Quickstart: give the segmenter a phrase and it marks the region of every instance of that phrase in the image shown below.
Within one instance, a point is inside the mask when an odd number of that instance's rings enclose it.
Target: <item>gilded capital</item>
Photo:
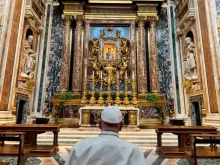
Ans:
[[[63,25],[66,26],[70,26],[70,24],[71,24],[73,20],[73,16],[71,15],[62,15]]]
[[[150,24],[150,27],[156,27],[158,21],[158,17],[156,16],[149,16],[148,15],[147,20]]]
[[[75,17],[76,21],[76,25],[81,27],[83,25],[84,17],[83,15],[78,15]]]
[[[146,19],[146,17],[142,16],[138,16],[140,17],[137,17],[136,21],[138,25],[138,27],[144,27]]]

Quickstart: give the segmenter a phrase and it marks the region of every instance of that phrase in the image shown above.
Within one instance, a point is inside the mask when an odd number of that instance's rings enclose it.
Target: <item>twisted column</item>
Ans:
[[[80,77],[81,70],[81,66],[82,50],[83,50],[82,45],[82,32],[83,20],[84,20],[82,15],[77,15],[76,18],[76,25],[75,34],[74,51],[73,71],[72,86],[72,90],[75,94],[76,93],[80,92],[81,88]]]
[[[146,94],[148,90],[147,87],[147,79],[146,62],[146,51],[145,34],[145,17],[141,16],[142,17],[138,17],[137,21],[138,25],[138,65],[138,74],[139,72],[138,81],[138,92],[144,94]]]
[[[72,16],[68,15],[64,15],[62,16],[63,22],[63,41],[62,46],[63,44],[62,53],[61,67],[60,76],[60,80],[59,91],[62,92],[68,91],[69,86],[69,82],[70,66],[71,52],[70,48],[71,32],[71,28]]]
[[[147,21],[148,19],[150,26],[149,33],[149,52],[150,70],[150,87],[151,92],[155,93],[159,93],[160,92],[159,75],[158,57],[157,39],[156,28],[158,17],[154,16],[150,16],[152,17],[147,17]]]

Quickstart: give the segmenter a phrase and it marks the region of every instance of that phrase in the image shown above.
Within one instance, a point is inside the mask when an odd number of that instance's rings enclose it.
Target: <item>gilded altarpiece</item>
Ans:
[[[127,121],[128,125],[137,126],[137,122],[143,125],[149,124],[150,123],[159,124],[160,122],[157,115],[154,103],[149,103],[145,100],[138,100],[138,81],[146,79],[143,74],[139,73],[137,66],[137,52],[140,52],[139,48],[145,49],[145,47],[138,46],[138,40],[136,28],[136,21],[114,20],[84,20],[84,31],[82,32],[84,39],[83,45],[82,70],[80,74],[82,80],[80,83],[82,84],[81,89],[81,100],[78,99],[78,96],[75,97],[73,92],[73,99],[63,102],[64,107],[60,116],[61,120],[60,121],[66,126],[82,124],[82,126],[91,126],[90,121],[97,117],[97,113],[93,114],[96,109],[101,109],[105,106],[114,105],[116,104],[123,108],[123,112]],[[58,106],[61,101],[59,98],[59,91],[58,94],[51,100],[54,105],[53,108],[53,113],[55,113]],[[166,102],[161,94],[160,97],[160,101],[156,104],[165,109]],[[77,112],[77,108],[80,108],[81,113]],[[74,54],[74,58],[79,55]],[[143,68],[148,66],[144,64]],[[83,120],[79,122],[79,118]]]

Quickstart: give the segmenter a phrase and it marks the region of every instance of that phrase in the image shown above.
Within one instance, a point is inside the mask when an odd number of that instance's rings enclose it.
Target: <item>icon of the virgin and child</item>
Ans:
[[[114,48],[107,48],[106,57],[106,59],[113,60],[111,59],[115,59],[115,55]]]

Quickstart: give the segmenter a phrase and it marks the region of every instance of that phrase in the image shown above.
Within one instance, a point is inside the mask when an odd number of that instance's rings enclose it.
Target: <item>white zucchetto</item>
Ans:
[[[101,118],[104,122],[114,124],[120,123],[122,120],[122,114],[119,108],[120,107],[114,106],[108,106],[110,107],[105,107],[102,112],[101,114]]]

